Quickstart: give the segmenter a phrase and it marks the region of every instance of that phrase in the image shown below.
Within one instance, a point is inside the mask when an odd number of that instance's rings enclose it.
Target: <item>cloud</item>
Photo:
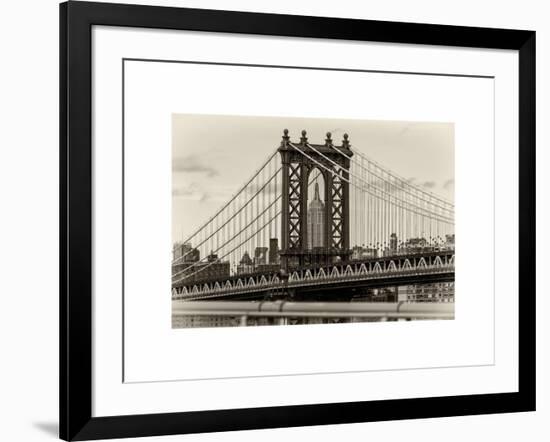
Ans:
[[[275,187],[274,180],[273,180],[262,189],[265,183],[263,184],[256,183],[254,182],[249,184],[247,187],[249,194],[249,195],[253,195],[257,192],[259,191],[264,194],[267,194],[278,195],[280,187],[279,184],[276,189]]]
[[[207,201],[210,197],[209,193],[205,192],[206,191],[201,190],[197,183],[191,183],[190,185],[183,187],[172,188],[172,197],[181,197],[187,199],[197,200],[201,202]]]
[[[407,189],[411,186],[418,187],[422,185],[415,183],[416,179],[414,177],[406,179],[402,181],[396,182],[394,180],[393,184],[388,184],[387,180],[373,176],[371,176],[366,180],[352,177],[352,181],[355,181],[358,185],[381,190],[382,192],[391,194],[395,193],[400,192]]]
[[[209,177],[213,177],[219,175],[219,171],[210,165],[204,164],[202,159],[196,155],[189,155],[185,157],[174,157],[172,161],[172,168],[173,172],[200,173],[205,173]]]
[[[400,136],[404,136],[409,130],[409,128],[410,127],[406,126],[404,128],[400,130],[399,135]]]
[[[437,184],[433,181],[427,181],[423,183],[422,182],[422,186],[429,189],[434,188],[436,185]]]
[[[450,189],[454,187],[455,180],[454,179],[450,179],[444,182],[446,183],[443,184],[443,188],[446,190]]]

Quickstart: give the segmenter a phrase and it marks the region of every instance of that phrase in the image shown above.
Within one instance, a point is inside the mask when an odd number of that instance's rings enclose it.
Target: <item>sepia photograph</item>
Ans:
[[[422,122],[172,114],[172,328],[320,324],[438,319],[453,319],[455,298],[454,169],[454,124],[445,122]]]

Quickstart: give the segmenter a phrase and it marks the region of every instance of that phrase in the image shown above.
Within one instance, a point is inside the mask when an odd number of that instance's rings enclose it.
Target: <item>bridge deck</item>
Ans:
[[[217,299],[250,295],[255,294],[260,295],[270,293],[283,292],[291,290],[303,293],[360,287],[367,288],[454,281],[454,254],[448,251],[438,253],[420,254],[412,256],[396,256],[352,262],[325,267],[307,268],[294,271],[285,276],[280,273],[245,275],[238,275],[219,281],[217,280],[174,287],[173,299],[200,300]]]

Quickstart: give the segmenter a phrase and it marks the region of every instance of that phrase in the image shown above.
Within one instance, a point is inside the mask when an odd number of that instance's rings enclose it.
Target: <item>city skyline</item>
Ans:
[[[219,257],[212,251],[202,258],[199,250],[193,247],[193,243],[175,243],[172,250],[173,258],[177,263],[173,268],[173,272],[179,272],[189,266],[195,266],[206,259],[205,266],[210,265],[225,264],[221,276],[227,276],[254,273],[263,266],[268,265],[279,264],[280,260],[278,256],[279,250],[279,237],[269,238],[269,247],[257,246],[249,251],[245,249],[237,263],[225,266],[230,262]],[[397,256],[401,254],[406,254],[430,251],[454,250],[455,244],[455,234],[447,234],[444,238],[430,239],[422,237],[410,238],[405,241],[398,240],[396,234],[392,233],[381,247],[375,248],[370,245],[358,244],[351,246],[351,261],[360,260],[366,258],[376,258],[386,256]],[[186,257],[182,260],[177,260],[181,257]],[[259,256],[259,250],[263,255]],[[200,275],[199,280],[204,278]]]

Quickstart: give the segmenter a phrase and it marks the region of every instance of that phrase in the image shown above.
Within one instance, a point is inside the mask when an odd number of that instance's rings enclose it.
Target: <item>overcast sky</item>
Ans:
[[[416,122],[269,117],[172,114],[172,233],[174,242],[190,235],[234,194],[279,145],[284,128],[288,128],[291,141],[298,142],[302,128],[307,130],[309,142],[313,144],[324,144],[326,131],[330,131],[335,144],[341,144],[342,135],[347,131],[353,149],[358,150],[384,167],[450,201],[454,201],[454,124],[445,122]]]

